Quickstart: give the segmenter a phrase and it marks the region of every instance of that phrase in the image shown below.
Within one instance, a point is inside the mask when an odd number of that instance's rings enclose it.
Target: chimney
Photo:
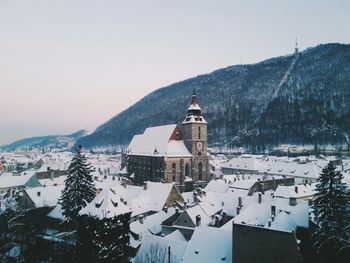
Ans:
[[[271,216],[273,216],[273,218],[276,214],[276,207],[277,206],[273,205],[271,207]]]
[[[215,226],[218,227],[219,227],[220,223],[220,220],[219,215],[215,215]]]
[[[143,190],[147,190],[147,183],[146,180],[143,184]]]
[[[163,211],[166,213],[168,213],[168,209],[165,205],[163,208]]]
[[[142,215],[141,214],[138,218],[140,223],[143,224],[144,222],[144,216]]]
[[[54,170],[50,170],[49,173],[50,179],[53,180],[54,178]]]
[[[238,197],[238,206],[241,208],[243,206],[242,203],[242,197]]]
[[[298,195],[298,186],[295,186],[295,191]]]
[[[206,195],[206,191],[202,191],[203,193],[204,198]]]
[[[127,181],[124,177],[122,180],[122,185],[125,189],[126,188],[127,182]]]
[[[271,227],[271,224],[272,222],[270,218],[268,221],[268,227]]]
[[[175,209],[175,214],[179,214],[179,208],[177,206]]]
[[[201,225],[201,217],[202,216],[198,215],[196,217],[196,225],[197,227]]]
[[[258,193],[258,203],[260,204],[262,201],[262,194],[260,193]]]
[[[262,194],[265,194],[264,189],[264,183],[260,183],[259,187],[260,185],[260,190]]]
[[[185,210],[187,207],[187,202],[185,200],[184,203],[183,209]]]
[[[239,215],[241,209],[238,205],[236,208],[236,214]]]
[[[297,201],[295,197],[290,197],[289,200],[289,205],[292,206],[296,206],[297,205]]]
[[[41,192],[39,191],[38,190],[37,194],[40,198],[41,195]]]

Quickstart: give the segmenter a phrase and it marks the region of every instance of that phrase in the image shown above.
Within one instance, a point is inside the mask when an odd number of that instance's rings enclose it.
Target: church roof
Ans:
[[[184,144],[182,140],[179,141],[171,140],[170,139],[177,125],[176,124],[167,125],[152,127],[146,129],[143,134],[135,135],[128,147],[129,155],[138,155],[157,156],[178,157],[182,156],[183,157],[192,156],[187,149]]]

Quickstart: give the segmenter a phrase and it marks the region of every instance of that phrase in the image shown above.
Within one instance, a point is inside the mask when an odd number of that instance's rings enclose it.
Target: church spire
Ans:
[[[191,100],[191,103],[190,108],[192,104],[193,106],[198,105],[199,108],[199,106],[198,97],[197,97],[195,88],[194,88]]]
[[[196,92],[196,91],[194,88],[191,100],[191,103],[188,109],[187,113],[188,117],[190,115],[195,115],[200,116],[201,114],[201,109],[199,105],[199,101]]]
[[[183,124],[192,123],[205,123],[206,125],[206,122],[202,115],[202,111],[199,105],[199,100],[196,93],[196,91],[194,88],[192,95],[190,104],[187,111],[187,115],[184,121],[183,120]]]

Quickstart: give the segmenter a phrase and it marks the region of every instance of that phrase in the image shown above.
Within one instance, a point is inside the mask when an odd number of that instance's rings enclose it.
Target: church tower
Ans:
[[[199,105],[199,101],[197,96],[195,90],[194,91],[191,99],[191,103],[187,111],[187,115],[181,126],[182,133],[182,137],[185,145],[189,151],[193,156],[191,166],[191,172],[192,178],[196,186],[205,185],[209,180],[209,168],[207,150],[207,123],[202,115],[202,111]]]

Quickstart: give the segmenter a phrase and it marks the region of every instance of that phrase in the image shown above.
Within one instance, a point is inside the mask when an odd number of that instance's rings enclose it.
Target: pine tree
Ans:
[[[318,226],[313,235],[314,247],[319,257],[325,262],[335,262],[338,252],[349,244],[350,233],[346,230],[350,219],[348,207],[350,204],[350,200],[349,196],[346,192],[346,184],[342,182],[343,176],[340,172],[334,170],[337,168],[333,162],[329,162],[327,166],[322,171],[319,182],[316,186],[316,195],[313,206],[316,225]]]
[[[113,262],[124,263],[129,262],[128,257],[130,254],[130,230],[129,226],[130,222],[130,213],[123,214],[110,218],[105,218],[101,219],[84,215],[80,216],[78,220],[79,222],[77,230],[77,237],[76,242],[77,246],[76,257],[76,262],[93,262],[104,263]]]
[[[99,227],[96,231],[94,241],[98,252],[99,262],[103,263],[114,262],[124,263],[128,262],[130,231],[129,225],[130,223],[130,213],[122,214],[112,218],[106,218],[99,221]]]
[[[76,219],[80,210],[95,197],[95,190],[91,173],[92,169],[86,158],[82,153],[82,148],[80,145],[77,150],[76,155],[74,156],[68,169],[68,173],[67,177],[65,181],[65,187],[63,191],[60,199],[60,203],[62,207],[63,214],[68,221]]]

